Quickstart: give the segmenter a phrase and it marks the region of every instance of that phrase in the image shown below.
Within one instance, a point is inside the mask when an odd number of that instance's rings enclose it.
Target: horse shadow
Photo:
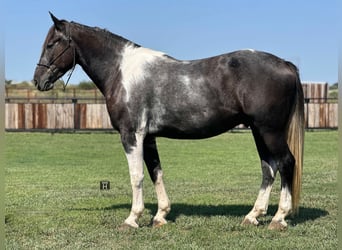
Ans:
[[[181,203],[172,203],[171,210],[166,219],[175,223],[180,216],[200,216],[205,217],[224,216],[241,217],[241,221],[247,213],[253,208],[249,205],[196,205]],[[294,216],[290,216],[286,219],[290,225],[296,225],[304,223],[308,221],[313,221],[320,218],[329,215],[328,211],[319,208],[303,207],[299,207],[299,214]],[[119,204],[106,207],[102,208],[86,208],[82,209],[82,208],[75,210],[108,210],[125,209],[129,210],[131,208],[131,204]],[[275,214],[278,208],[278,205],[270,205],[268,209],[268,213],[266,219],[260,220],[261,225],[271,222],[271,216]],[[145,203],[145,209],[150,211],[152,217],[157,211],[157,205],[153,203]]]

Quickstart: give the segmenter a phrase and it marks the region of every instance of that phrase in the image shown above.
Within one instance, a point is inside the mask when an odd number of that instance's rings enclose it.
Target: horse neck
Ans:
[[[99,89],[105,97],[109,94],[112,93],[120,78],[120,71],[121,53],[124,47],[131,42],[123,38],[106,32],[97,28],[92,28],[80,26],[75,26],[71,33],[72,34],[72,38],[76,45],[77,57],[77,62],[87,74],[94,83]]]

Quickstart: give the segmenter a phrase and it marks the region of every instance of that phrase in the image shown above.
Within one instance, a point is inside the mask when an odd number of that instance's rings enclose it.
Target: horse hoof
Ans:
[[[133,225],[135,226],[125,223],[124,223],[122,224],[118,227],[119,232],[120,231],[126,231],[131,229],[135,229],[139,227],[137,226]]]
[[[272,220],[268,228],[270,230],[275,230],[282,231],[287,229],[287,223],[284,221],[276,221]]]
[[[258,219],[253,218],[252,220],[246,217],[245,217],[241,224],[241,225],[246,226],[252,225],[254,226],[258,226],[259,224],[260,223],[256,220]]]
[[[167,222],[165,219],[161,219],[163,220],[153,220],[153,225],[152,223],[153,228],[159,228],[168,223]]]

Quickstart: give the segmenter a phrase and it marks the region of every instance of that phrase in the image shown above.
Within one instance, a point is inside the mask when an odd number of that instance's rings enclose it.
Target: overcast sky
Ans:
[[[47,11],[52,11],[58,18],[75,21],[83,24],[105,28],[145,47],[165,52],[170,55],[179,59],[198,59],[247,48],[266,51],[291,61],[299,67],[302,81],[319,81],[333,83],[337,82],[338,51],[337,30],[337,10],[338,0],[316,1],[307,1],[289,0],[285,1],[263,0],[256,1],[248,0],[213,0],[207,1],[193,0],[171,1],[138,1],[112,0],[80,1],[60,0],[56,1],[38,0],[19,1],[15,0],[6,0],[5,5],[5,37],[5,69],[6,79],[16,81],[29,80],[33,78],[34,69],[41,53],[42,44],[49,28],[52,23]],[[74,83],[89,79],[79,66],[69,82]]]

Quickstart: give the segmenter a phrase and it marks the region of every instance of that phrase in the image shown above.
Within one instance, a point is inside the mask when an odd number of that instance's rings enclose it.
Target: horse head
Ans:
[[[43,47],[41,56],[34,73],[34,83],[38,90],[42,91],[46,91],[51,89],[54,87],[54,83],[68,71],[74,67],[76,62],[76,52],[75,47],[71,38],[70,29],[70,23],[64,20],[60,20],[56,18],[53,14],[49,12],[51,16],[52,20],[54,24],[50,29],[46,37]]]

